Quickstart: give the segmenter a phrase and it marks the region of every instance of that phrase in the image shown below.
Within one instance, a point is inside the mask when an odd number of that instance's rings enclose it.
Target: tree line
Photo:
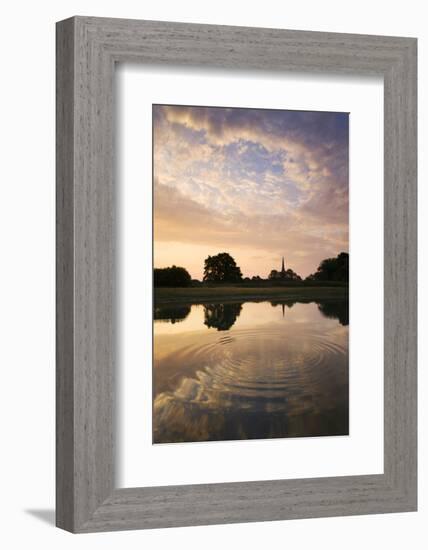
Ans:
[[[349,279],[349,253],[341,252],[337,257],[324,259],[320,264],[316,272],[303,279],[291,269],[286,270],[284,274],[275,270],[271,271],[268,280],[280,280],[286,282],[338,282],[347,283]],[[243,276],[240,268],[233,257],[226,251],[213,256],[209,256],[205,259],[203,281],[205,283],[217,284],[249,282],[262,282],[266,280],[254,275],[251,279]],[[174,266],[154,269],[154,287],[185,287],[200,283],[200,281],[193,281],[188,271],[184,267]]]

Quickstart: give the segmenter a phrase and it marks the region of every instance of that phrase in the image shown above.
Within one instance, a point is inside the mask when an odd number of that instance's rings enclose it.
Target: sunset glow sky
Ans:
[[[229,252],[241,268],[244,277],[258,275],[264,278],[274,269],[280,269],[283,255],[287,266],[304,277],[316,270],[321,260],[348,250],[348,113],[337,113],[153,105],[154,164],[154,267],[166,267],[174,264],[185,267],[194,278],[202,279],[204,258],[222,252]]]

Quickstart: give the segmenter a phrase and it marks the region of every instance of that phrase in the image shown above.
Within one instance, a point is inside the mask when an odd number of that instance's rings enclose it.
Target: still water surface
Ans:
[[[186,304],[156,308],[154,317],[153,442],[160,443],[344,435],[348,434],[348,312],[346,302],[298,303],[238,303],[196,305]]]

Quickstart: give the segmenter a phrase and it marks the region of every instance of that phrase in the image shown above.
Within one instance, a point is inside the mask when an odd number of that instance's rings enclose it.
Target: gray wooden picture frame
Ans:
[[[417,478],[416,265],[417,69],[416,38],[342,34],[83,17],[74,17],[57,23],[57,369],[56,526],[74,532],[86,532],[364,514],[413,511],[417,509]],[[213,67],[254,71],[334,72],[341,74],[381,75],[384,80],[384,336],[384,474],[341,477],[118,489],[114,485],[115,451],[115,218],[114,145],[114,69],[117,62]]]

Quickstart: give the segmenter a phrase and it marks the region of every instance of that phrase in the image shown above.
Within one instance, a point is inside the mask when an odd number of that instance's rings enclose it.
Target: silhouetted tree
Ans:
[[[287,269],[285,273],[285,280],[300,281],[302,280],[300,276],[295,272],[291,269]]]
[[[210,328],[215,328],[219,331],[229,330],[233,325],[240,314],[242,307],[242,303],[228,303],[224,304],[216,304],[204,305],[204,324]]]
[[[154,268],[154,287],[185,287],[190,285],[191,281],[191,276],[185,268],[173,265],[172,267],[162,268]]]
[[[306,279],[309,281],[332,281],[349,282],[349,253],[342,252],[335,258],[329,258],[322,261],[319,266],[317,272],[311,275]]]
[[[283,273],[274,269],[270,272],[269,276],[269,280],[273,280],[294,281],[300,281],[302,280],[300,276],[291,269],[288,269]]]
[[[231,283],[240,282],[242,279],[242,274],[234,259],[230,254],[224,252],[213,256],[209,256],[205,260],[203,280],[207,282]]]

